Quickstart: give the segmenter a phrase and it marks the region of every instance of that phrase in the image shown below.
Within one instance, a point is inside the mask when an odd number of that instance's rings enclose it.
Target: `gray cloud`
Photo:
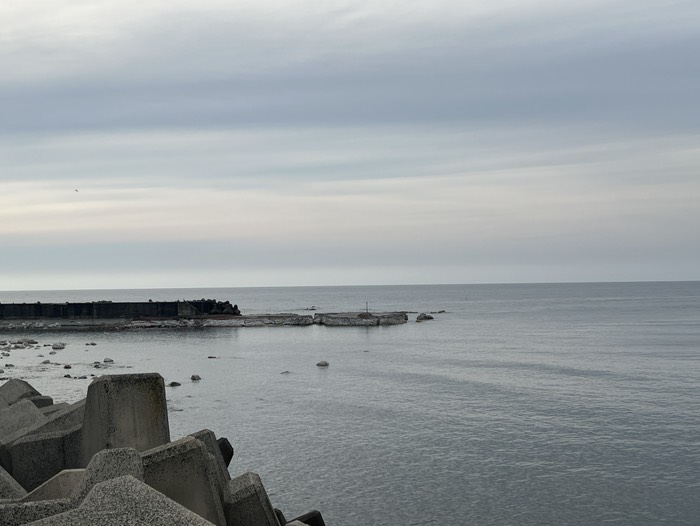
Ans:
[[[689,1],[595,2],[569,5],[549,1],[484,3],[306,2],[296,11],[276,3],[204,2],[196,9],[106,0],[91,10],[75,5],[59,18],[48,12],[29,16],[19,1],[3,13],[11,18],[0,41],[0,235],[6,255],[0,263],[0,288],[58,287],[51,280],[66,286],[147,286],[165,278],[197,284],[203,259],[214,285],[271,284],[336,283],[468,281],[534,281],[697,278],[698,200],[700,71],[693,66],[700,47],[700,5]],[[227,281],[234,263],[242,282]]]

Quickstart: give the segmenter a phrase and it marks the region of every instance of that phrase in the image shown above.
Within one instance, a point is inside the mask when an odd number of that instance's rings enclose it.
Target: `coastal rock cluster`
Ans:
[[[3,526],[93,526],[97,523],[108,525],[161,526],[325,526],[321,513],[313,511],[288,522],[281,511],[273,507],[258,475],[250,472],[231,478],[228,467],[235,453],[227,438],[219,438],[207,428],[171,442],[163,378],[157,373],[143,374],[111,375],[95,378],[88,388],[86,398],[73,404],[57,403],[40,393],[24,380],[12,379],[0,385],[0,518]]]

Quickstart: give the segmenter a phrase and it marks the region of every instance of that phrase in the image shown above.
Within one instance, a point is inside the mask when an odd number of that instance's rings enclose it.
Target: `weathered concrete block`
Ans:
[[[98,524],[113,526],[211,526],[211,523],[133,477],[123,476],[96,485],[78,508],[35,522],[31,526],[94,526]]]
[[[61,411],[65,410],[69,408],[69,404],[64,402],[55,404],[39,408],[42,413],[43,414],[48,417],[52,414]]]
[[[81,426],[77,426],[69,430],[24,437],[16,441],[11,445],[9,450],[11,461],[12,475],[26,490],[31,491],[64,469],[80,467],[76,465],[80,440]]]
[[[144,477],[141,455],[134,449],[128,448],[117,448],[119,449],[103,450],[94,455],[89,465],[84,469],[67,469],[60,472],[27,495],[21,500],[25,502],[69,498],[73,500],[76,506],[82,501],[94,486],[106,480],[128,475],[142,481]]]
[[[71,508],[71,501],[68,499],[58,499],[56,500],[30,502],[20,502],[0,504],[0,517],[2,526],[18,526],[27,524],[31,524],[35,521],[62,513]]]
[[[231,478],[226,464],[222,454],[215,434],[211,430],[205,429],[188,435],[201,441],[205,446],[210,455],[213,457],[213,462],[216,468],[217,474],[219,478],[219,485],[220,495],[223,500],[223,489]]]
[[[87,400],[85,408],[83,441],[80,462],[82,466],[86,466],[94,454],[103,449],[130,447],[143,451],[169,442],[170,437],[163,377],[156,373],[144,374],[114,375],[98,377],[88,387]]]
[[[49,396],[41,395],[37,396],[32,396],[25,398],[31,401],[38,408],[42,408],[53,405],[53,398]]]
[[[258,475],[251,471],[229,481],[224,503],[224,508],[227,524],[232,525],[261,526],[279,526],[273,507]]]
[[[21,499],[26,495],[26,491],[22,487],[7,471],[0,467],[0,499]]]
[[[26,400],[22,400],[0,411],[0,444],[5,442],[9,436],[13,435],[18,431],[37,423],[45,422],[47,419],[31,401]]]
[[[221,491],[216,467],[214,461],[201,441],[190,437],[186,437],[174,442],[155,448],[143,453],[144,479],[147,484],[207,520],[218,526],[227,526],[220,495]]]
[[[5,400],[6,403],[10,405],[14,404],[22,399],[34,396],[41,396],[41,394],[26,381],[17,379],[10,379],[0,387],[0,398]]]
[[[86,469],[65,469],[55,475],[22,498],[20,502],[32,502],[48,500],[65,499],[70,498],[75,490],[83,479]]]
[[[10,444],[17,439],[24,435],[25,431],[35,425],[40,425],[48,420],[33,403],[27,400],[21,400],[1,411],[0,412],[0,465],[6,469],[9,473],[12,473],[11,463],[8,450]]]
[[[4,465],[11,469],[11,462],[9,450],[14,442],[26,436],[30,436],[68,430],[82,424],[85,403],[85,399],[70,405],[64,404],[67,408],[55,413],[31,426],[25,427],[6,437],[0,441],[0,464]],[[68,464],[72,466],[77,465],[77,460],[72,460],[80,451],[79,445],[77,450],[70,450],[75,453]]]
[[[290,524],[299,523],[303,524],[307,526],[325,526],[325,523],[320,512],[318,510],[314,510],[292,520]]]
[[[117,449],[103,450],[95,454],[86,469],[85,474],[72,494],[72,498],[80,502],[84,499],[94,486],[102,482],[116,478],[129,475],[141,481],[144,481],[144,469],[141,455],[134,448],[115,448]]]

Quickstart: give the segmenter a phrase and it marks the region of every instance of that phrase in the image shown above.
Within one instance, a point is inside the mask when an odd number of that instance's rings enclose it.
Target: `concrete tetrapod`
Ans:
[[[83,426],[84,430],[80,462],[82,466],[86,466],[94,454],[103,449],[123,447],[132,447],[141,452],[170,442],[169,427],[163,376],[155,373],[102,376],[93,380],[88,389]]]

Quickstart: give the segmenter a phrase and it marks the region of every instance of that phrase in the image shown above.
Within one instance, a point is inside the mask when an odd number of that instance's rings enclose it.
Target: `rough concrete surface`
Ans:
[[[35,396],[41,396],[41,394],[26,381],[19,379],[12,379],[0,386],[0,397],[9,405],[15,404],[15,403],[24,398]]]
[[[114,526],[211,526],[211,523],[142,482],[131,476],[124,476],[97,484],[90,492],[78,508],[34,522],[31,526],[94,526],[98,524]]]
[[[80,463],[85,467],[95,453],[103,449],[130,447],[143,451],[162,445],[170,441],[164,382],[162,376],[156,373],[113,375],[96,378],[88,388],[83,426],[84,430]]]
[[[144,478],[147,484],[182,505],[218,526],[227,526],[220,496],[222,492],[213,458],[208,452],[203,442],[189,436],[143,453]]]
[[[19,499],[25,496],[26,492],[19,483],[17,483],[11,475],[0,466],[0,499]]]
[[[70,498],[75,490],[83,479],[86,470],[82,469],[67,469],[58,473],[22,498],[20,502],[31,502]]]
[[[229,481],[224,504],[227,524],[232,525],[261,526],[279,526],[274,510],[258,474],[252,472],[248,472]]]
[[[77,457],[77,448],[80,441],[76,436],[81,433],[81,425],[69,430],[23,437],[12,444],[9,449],[11,459],[12,475],[27,491],[31,491],[64,469],[81,467],[76,465]]]

